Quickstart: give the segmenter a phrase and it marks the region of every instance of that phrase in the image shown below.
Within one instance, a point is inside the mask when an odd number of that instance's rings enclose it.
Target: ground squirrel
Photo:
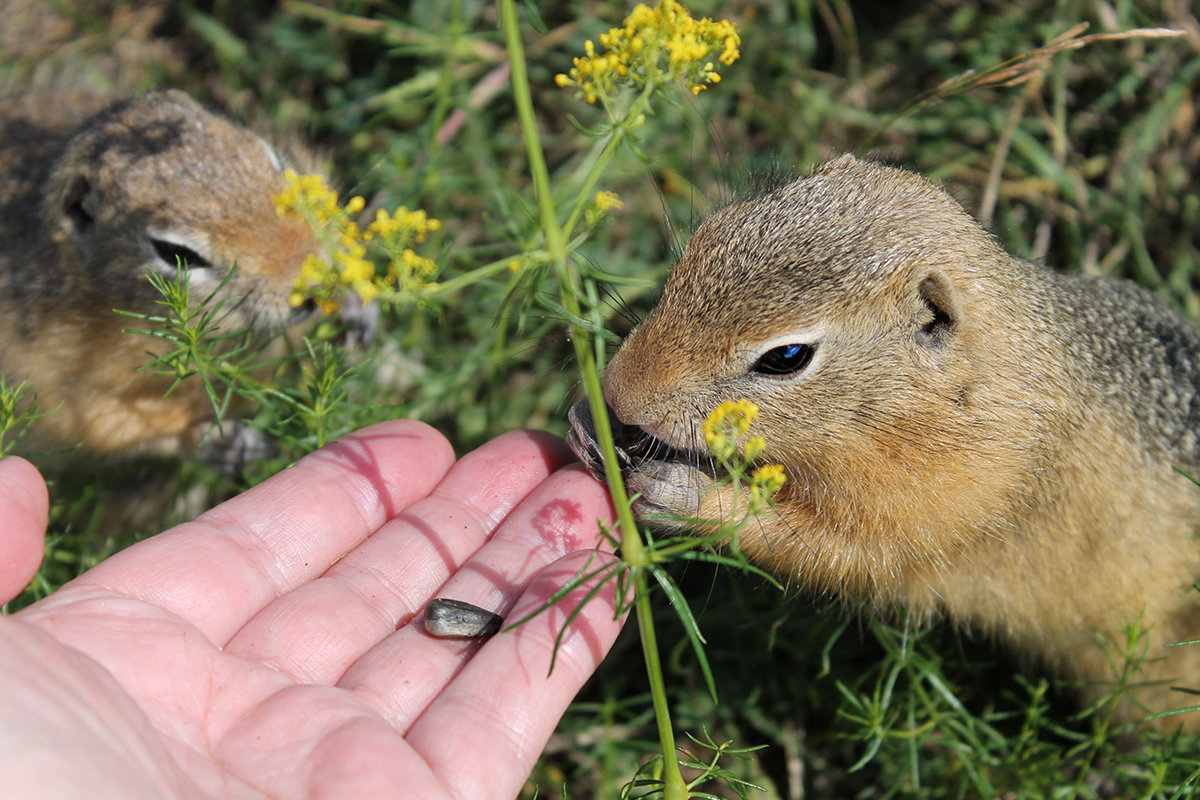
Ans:
[[[218,296],[229,299],[219,326],[226,331],[253,326],[256,332],[275,333],[308,313],[288,306],[289,291],[306,255],[316,249],[313,234],[304,222],[279,216],[271,199],[285,187],[283,160],[262,138],[204,109],[182,91],[170,90],[105,105],[82,93],[14,98],[0,101],[0,371],[10,386],[27,381],[44,416],[34,427],[25,449],[49,450],[81,444],[90,452],[171,455],[192,449],[209,428],[213,408],[198,381],[186,381],[164,397],[171,380],[137,368],[147,363],[154,340],[122,332],[138,322],[114,313],[114,309],[161,314],[160,296],[147,281],[148,270],[173,279],[181,261],[187,269],[194,301],[212,292],[236,264],[236,272]],[[206,450],[246,445],[244,432],[225,427],[219,440],[206,439]]]
[[[1009,255],[948,194],[913,173],[843,156],[802,179],[716,214],[699,228],[666,282],[657,306],[629,335],[607,368],[604,389],[629,490],[642,517],[678,516],[720,519],[731,500],[729,487],[704,492],[714,476],[703,455],[702,421],[722,401],[746,398],[760,406],[752,431],[767,440],[762,462],[781,464],[788,475],[775,508],[752,521],[739,536],[743,552],[789,580],[927,616],[938,612],[1035,655],[1063,676],[1087,682],[1094,697],[1114,676],[1097,633],[1119,648],[1125,626],[1138,618],[1147,629],[1147,661],[1138,680],[1153,682],[1120,711],[1125,721],[1192,703],[1171,686],[1200,687],[1200,646],[1162,647],[1167,642],[1200,638],[1200,490],[1176,470],[1200,474],[1200,331],[1179,313],[1133,283],[1057,273]],[[582,404],[572,410],[572,442],[585,462],[597,469],[590,415]],[[1166,717],[1159,725],[1199,727],[1200,714]]]

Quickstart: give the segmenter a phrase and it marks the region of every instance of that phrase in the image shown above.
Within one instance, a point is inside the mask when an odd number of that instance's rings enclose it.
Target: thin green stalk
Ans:
[[[616,152],[624,138],[637,124],[637,120],[641,115],[654,91],[654,84],[649,81],[622,118],[613,128],[599,155],[593,160],[591,168],[583,181],[576,201],[564,226],[568,233],[573,232],[586,207],[593,190],[608,162]]]
[[[512,258],[506,257],[483,265],[444,281],[438,281],[436,285],[425,292],[425,296],[432,298],[450,294],[473,285],[482,280],[504,271],[509,268]]]
[[[569,321],[570,332],[603,459],[605,474],[617,513],[623,559],[632,569],[636,611],[663,755],[664,799],[685,800],[689,793],[679,768],[674,737],[654,631],[645,574],[648,558],[616,463],[614,442],[593,353],[590,333],[580,325]],[[500,14],[510,65],[514,99],[523,134],[546,244],[559,286],[562,304],[572,319],[581,319],[578,276],[570,268],[566,236],[558,221],[547,168],[537,131],[514,0],[500,0]],[[604,152],[610,154],[616,149],[606,147]]]
[[[530,164],[544,237],[559,286],[563,306],[572,319],[582,319],[582,313],[578,299],[580,291],[576,274],[570,269],[566,237],[558,221],[544,155],[538,138],[522,45],[513,0],[501,0],[501,18],[510,59],[513,91]],[[614,452],[614,457],[604,459],[605,474],[617,508],[618,518],[622,532],[622,549],[627,561],[634,567],[646,564],[639,531],[632,516],[622,478],[616,463],[612,434],[588,331],[578,324],[569,323],[570,333],[600,445],[607,452]]]

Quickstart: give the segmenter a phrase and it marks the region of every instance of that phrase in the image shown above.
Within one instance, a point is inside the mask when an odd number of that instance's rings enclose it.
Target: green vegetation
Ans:
[[[498,4],[480,1],[202,4],[182,0],[113,15],[114,2],[59,4],[22,39],[0,35],[0,86],[38,85],[71,68],[95,85],[129,92],[169,85],[313,143],[330,161],[335,186],[375,208],[420,208],[441,222],[420,249],[438,263],[437,287],[417,304],[391,306],[366,352],[344,349],[328,321],[294,357],[265,365],[237,339],[206,339],[176,298],[156,330],[179,344],[179,357],[156,365],[188,380],[207,380],[219,408],[235,396],[259,402],[253,422],[280,442],[280,454],[232,477],[191,462],[166,475],[155,465],[56,472],[48,562],[19,605],[41,596],[116,548],[282,468],[304,452],[363,423],[396,416],[420,417],[445,431],[462,451],[515,426],[565,431],[565,412],[595,376],[575,365],[596,359],[650,306],[656,287],[696,220],[781,172],[800,171],[844,150],[896,160],[947,184],[1015,253],[1068,269],[1133,277],[1200,318],[1200,147],[1194,135],[1200,79],[1200,22],[1185,2],[883,2],[689,3],[693,14],[733,20],[741,34],[740,60],[719,67],[721,81],[694,95],[681,86],[655,96],[590,104],[554,79],[631,11],[627,3],[602,0],[517,5],[515,19],[528,70],[528,105],[516,94]],[[1114,652],[1114,694],[1081,713],[1066,687],[967,633],[876,618],[700,560],[687,560],[668,571],[708,643],[703,661],[672,608],[654,609],[666,700],[685,761],[716,765],[738,778],[697,787],[715,797],[1189,797],[1200,792],[1200,741],[1146,734],[1135,748],[1107,723],[1122,674],[1139,655],[1134,634]],[[661,751],[650,699],[632,624],[602,671],[569,713],[526,793],[530,797],[615,797]],[[1190,31],[1182,38],[1100,40],[1037,51],[1085,21],[1090,35],[1161,26]],[[0,386],[0,448],[8,448],[23,424],[8,405],[18,388]],[[39,50],[21,41],[51,42],[58,35],[74,47]]]

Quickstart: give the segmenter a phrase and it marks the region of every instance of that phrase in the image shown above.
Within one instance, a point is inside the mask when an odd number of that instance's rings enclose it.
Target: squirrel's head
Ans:
[[[222,324],[231,328],[252,325],[275,330],[308,313],[293,311],[286,302],[303,260],[317,248],[314,236],[304,221],[279,216],[271,199],[285,188],[284,160],[263,138],[205,110],[184,92],[169,89],[114,104],[83,123],[69,141],[52,174],[44,214],[70,280],[100,304],[132,310],[156,309],[157,295],[145,279],[148,270],[172,279],[186,269],[192,297],[198,300],[212,293],[236,266],[236,270],[219,295],[227,299]]]
[[[702,423],[720,403],[745,399],[757,404],[760,415],[749,431],[766,439],[761,463],[782,465],[787,477],[776,507],[783,524],[750,526],[803,537],[810,523],[850,534],[864,514],[873,516],[872,531],[926,498],[938,507],[955,501],[946,494],[963,489],[963,502],[990,499],[971,496],[972,474],[992,454],[962,452],[987,434],[969,430],[986,365],[972,355],[987,346],[988,326],[978,326],[971,310],[983,295],[997,293],[985,276],[1009,258],[946,192],[914,174],[845,156],[790,184],[715,214],[698,229],[666,282],[659,303],[629,335],[607,368],[604,390],[627,484],[642,517],[726,520],[737,502],[706,455]],[[582,405],[573,410],[573,443],[585,462],[597,467],[591,418]],[[742,545],[748,554],[782,546],[743,536]],[[787,573],[803,556],[765,553]]]

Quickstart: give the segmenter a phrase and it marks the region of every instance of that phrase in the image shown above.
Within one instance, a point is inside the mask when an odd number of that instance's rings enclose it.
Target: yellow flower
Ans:
[[[336,259],[340,267],[339,278],[343,284],[355,286],[370,282],[375,275],[375,267],[370,261],[349,253],[340,253]]]
[[[416,276],[420,278],[424,278],[433,274],[436,269],[436,264],[430,259],[420,256],[410,249],[405,249],[400,255],[399,262],[403,267],[408,276]]]
[[[589,104],[610,96],[620,82],[627,80],[637,86],[679,81],[696,93],[721,79],[709,54],[717,53],[716,60],[728,67],[739,57],[740,38],[733,24],[726,20],[695,19],[685,7],[676,0],[662,0],[652,9],[642,4],[635,6],[619,28],[613,28],[598,37],[599,44],[608,52],[597,55],[594,42],[585,41],[585,57],[575,58],[570,72],[554,77],[559,87],[575,87]]]
[[[739,482],[751,465],[765,450],[766,442],[762,436],[746,437],[751,424],[758,419],[758,407],[747,399],[722,402],[705,420],[702,430],[710,454]],[[761,465],[749,472],[749,481],[743,485],[747,494],[750,513],[758,513],[767,506],[786,481],[786,475],[781,465]],[[738,453],[738,442],[745,441]]]
[[[404,226],[412,232],[414,240],[419,243],[424,241],[429,232],[434,232],[440,229],[441,225],[439,220],[431,218],[422,210],[407,211],[403,206],[397,209],[397,215],[403,219]]]
[[[751,481],[749,489],[750,496],[749,500],[750,512],[756,514],[762,511],[772,500],[781,489],[787,479],[782,465],[765,465],[757,468],[751,473]]]
[[[703,433],[707,443],[711,444],[720,431],[728,429],[734,433],[735,438],[739,438],[746,433],[751,423],[758,418],[758,406],[749,400],[740,399],[736,401],[726,401],[717,406],[712,413],[708,416],[703,424]]]
[[[302,264],[300,280],[310,283],[316,283],[320,281],[328,270],[328,266],[319,257],[314,254],[309,254]]]
[[[325,253],[325,259],[310,254],[304,262],[289,301],[295,307],[311,299],[327,314],[340,307],[334,296],[348,288],[368,303],[377,298],[393,303],[417,299],[434,286],[429,280],[436,272],[435,262],[414,252],[408,245],[424,241],[429,232],[440,230],[441,223],[420,210],[411,211],[401,206],[391,213],[380,208],[365,230],[350,216],[363,212],[366,202],[361,196],[352,197],[344,206],[338,204],[338,196],[319,175],[300,175],[288,170],[285,174],[289,185],[273,200],[279,213],[302,218],[312,227]],[[387,261],[384,270],[377,269],[375,258]]]
[[[751,475],[751,479],[754,484],[763,486],[772,494],[778,491],[786,481],[786,475],[781,465],[765,465],[755,469]]]
[[[386,237],[393,236],[403,229],[403,225],[400,221],[393,218],[385,208],[379,208],[376,213],[375,220],[366,227],[368,231],[382,237]]]
[[[624,208],[624,204],[615,193],[608,191],[599,191],[594,194],[592,204],[585,211],[585,224],[589,229],[598,225],[608,214],[611,210]]]
[[[327,222],[340,212],[337,192],[329,188],[323,175],[300,175],[292,170],[286,170],[285,177],[289,187],[273,199],[278,213],[313,220],[319,223]]]
[[[593,201],[597,210],[601,212],[606,212],[613,209],[620,209],[624,208],[624,204],[616,193],[608,191],[598,191],[594,196]]]
[[[745,398],[734,401],[726,401],[720,404],[705,420],[702,426],[702,433],[712,455],[721,461],[728,461],[736,455],[738,442],[747,432],[749,427],[758,416],[758,406]]]

